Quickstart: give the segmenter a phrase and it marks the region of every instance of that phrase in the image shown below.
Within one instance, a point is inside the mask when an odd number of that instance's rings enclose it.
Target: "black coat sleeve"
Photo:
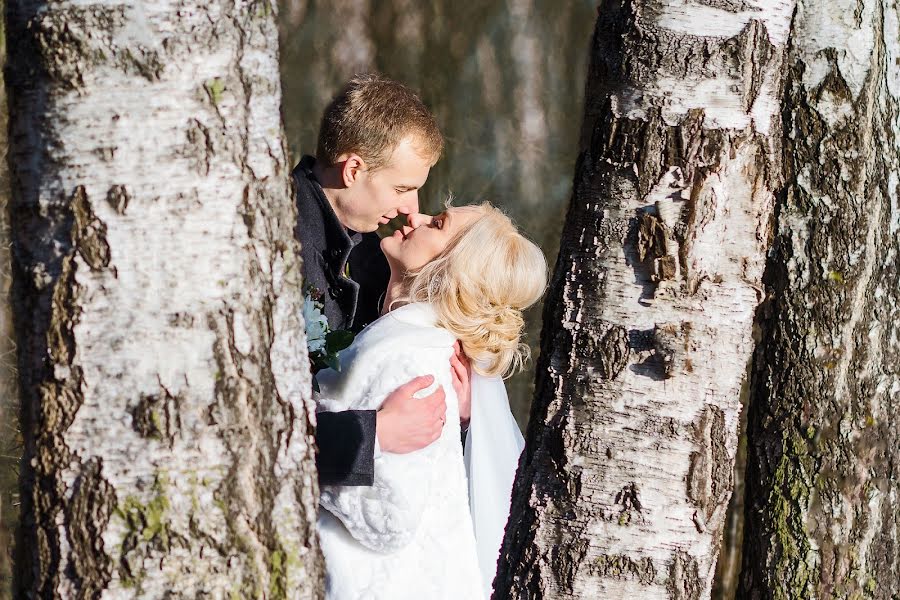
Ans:
[[[317,422],[316,439],[318,450],[316,461],[319,475],[319,485],[372,486],[374,481],[374,449],[376,430],[376,418],[374,410],[352,410],[337,412],[317,412]]]

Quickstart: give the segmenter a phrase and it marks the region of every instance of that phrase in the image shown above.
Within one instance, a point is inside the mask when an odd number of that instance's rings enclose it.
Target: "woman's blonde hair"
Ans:
[[[479,218],[457,234],[448,246],[438,257],[417,270],[407,273],[405,282],[406,300],[431,303],[437,312],[439,325],[457,336],[476,371],[487,376],[508,376],[520,368],[529,355],[529,347],[520,342],[524,322],[522,312],[540,298],[546,286],[547,268],[545,257],[539,247],[519,233],[509,218],[488,202],[464,208],[480,212]]]

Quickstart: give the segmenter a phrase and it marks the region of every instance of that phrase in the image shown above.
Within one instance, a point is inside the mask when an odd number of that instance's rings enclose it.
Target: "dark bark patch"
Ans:
[[[637,240],[636,247],[640,262],[644,262],[648,258],[659,258],[665,256],[667,252],[666,233],[666,228],[664,223],[654,214],[648,211],[640,211],[638,215],[636,226]]]
[[[735,13],[750,11],[757,11],[758,8],[746,0],[697,0],[697,3],[708,6]]]
[[[134,48],[120,46],[116,40],[118,31],[125,25],[129,18],[122,7],[106,7],[93,5],[85,7],[74,6],[47,11],[34,18],[28,28],[35,38],[42,68],[52,81],[70,89],[76,89],[84,86],[86,73],[101,66],[114,66],[124,72],[138,74],[150,81],[158,81],[163,69],[163,62],[157,52],[138,46]]]
[[[169,442],[170,447],[174,442],[175,435],[180,427],[180,400],[177,396],[173,396],[167,389],[163,388],[158,394],[142,394],[138,404],[131,409],[133,429],[143,437]]]
[[[573,585],[579,570],[589,547],[589,541],[578,536],[576,539],[558,544],[553,548],[551,558],[552,569],[558,583],[567,590],[573,591]]]
[[[92,270],[98,270],[108,267],[110,262],[110,248],[106,240],[106,226],[94,213],[90,205],[84,186],[78,186],[71,199],[71,209],[73,217],[72,241],[77,251]]]
[[[210,130],[197,119],[191,119],[186,132],[186,136],[188,143],[185,153],[188,157],[194,160],[195,167],[200,175],[205,176],[209,174],[211,158],[215,152],[214,144]]]
[[[130,200],[130,196],[125,186],[123,185],[112,185],[107,192],[107,201],[111,207],[115,210],[117,214],[121,215],[125,214]]]
[[[64,441],[64,433],[69,428],[83,401],[80,369],[72,364],[76,351],[73,330],[80,313],[77,302],[76,267],[69,244],[69,250],[55,266],[51,261],[47,269],[48,276],[55,272],[55,280],[40,291],[39,301],[16,306],[31,320],[25,334],[19,331],[20,339],[25,339],[35,356],[45,357],[40,363],[33,363],[20,356],[21,373],[20,377],[23,396],[23,434],[26,446],[21,483],[23,494],[23,514],[21,552],[22,576],[17,586],[40,597],[52,597],[61,577],[59,566],[62,560],[60,548],[59,515],[68,501],[65,497],[67,485],[59,478],[64,469],[78,468],[78,458],[71,453]],[[20,279],[17,283],[17,293],[24,296]]]
[[[615,498],[615,503],[621,507],[618,517],[618,524],[624,526],[631,524],[636,517],[640,517],[643,509],[640,497],[640,490],[636,483],[632,482],[622,488],[617,494]]]
[[[647,557],[635,559],[623,554],[601,554],[590,563],[590,574],[600,577],[622,580],[629,579],[635,579],[646,585],[652,584],[656,577],[656,569],[651,558]]]
[[[660,281],[676,279],[678,260],[675,255],[670,253],[670,240],[675,241],[672,233],[660,217],[658,207],[654,205],[637,210],[634,218],[630,219],[629,230],[624,242],[624,252],[628,263],[633,269],[636,280],[642,283],[643,287],[639,301],[645,303],[653,298]]]
[[[771,44],[765,25],[757,19],[751,19],[739,35],[729,45],[736,56],[741,56],[740,62],[743,66],[741,79],[743,84],[742,95],[742,107],[745,111],[750,112],[758,96],[764,80],[764,71],[771,68],[770,62],[775,52],[775,47]]]
[[[699,568],[696,559],[689,554],[681,550],[676,550],[673,560],[669,570],[669,576],[666,587],[669,592],[671,600],[700,600],[702,587],[699,575]]]
[[[597,328],[592,328],[585,331],[578,349],[589,360],[595,374],[602,380],[614,380],[624,369],[627,365],[630,353],[627,330],[623,327],[606,323],[600,323]]]
[[[80,598],[100,598],[112,577],[112,562],[104,548],[102,534],[105,530],[116,503],[114,488],[101,476],[102,466],[101,460],[97,458],[86,462],[74,484],[71,500],[66,508],[66,519],[67,537],[71,548],[70,559],[71,576],[78,582]]]
[[[827,48],[821,51],[829,63],[829,70],[817,87],[811,91],[817,102],[828,100],[835,103],[849,103],[853,102],[853,95],[848,84],[842,75],[840,67],[838,63],[838,51],[834,48]]]
[[[705,524],[717,509],[726,499],[731,488],[732,467],[725,444],[726,436],[724,413],[718,406],[707,405],[695,427],[695,438],[699,446],[699,450],[691,454],[690,464],[687,481],[687,496],[701,513],[695,516],[695,523],[700,530],[705,529]]]
[[[75,302],[75,296],[77,292],[75,280],[75,264],[70,255],[61,260],[61,272],[52,289],[49,325],[47,333],[47,349],[54,363],[70,367],[75,354],[75,340],[72,332],[81,312]]]
[[[693,325],[687,321],[679,323],[664,323],[655,325],[652,330],[629,330],[629,341],[631,349],[640,357],[640,361],[630,367],[632,371],[639,375],[649,377],[656,381],[660,381],[670,378],[678,370],[689,372],[693,369],[690,357],[696,346],[692,338]]]

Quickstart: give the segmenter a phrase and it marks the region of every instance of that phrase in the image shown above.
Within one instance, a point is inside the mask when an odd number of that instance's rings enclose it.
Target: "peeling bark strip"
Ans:
[[[748,431],[747,496],[743,574],[738,597],[752,599],[856,598],[895,599],[900,588],[900,288],[900,27],[899,4],[880,0],[799,2],[790,44],[784,108],[786,185],[777,205],[777,232],[764,279],[772,294],[759,316],[764,333],[754,361]]]
[[[17,597],[54,598],[198,597],[315,598],[321,593],[322,566],[315,535],[317,496],[312,444],[308,365],[301,320],[300,271],[293,233],[295,218],[282,135],[274,6],[265,0],[235,3],[82,3],[17,0],[7,3],[8,68],[14,290],[25,447]]]
[[[725,510],[731,493],[741,385],[752,350],[751,323],[762,295],[761,278],[771,231],[771,213],[781,175],[779,102],[785,45],[794,2],[683,2],[620,0],[601,3],[594,37],[579,161],[559,256],[546,305],[534,403],[496,586],[496,598],[623,598],[699,600],[709,598]]]

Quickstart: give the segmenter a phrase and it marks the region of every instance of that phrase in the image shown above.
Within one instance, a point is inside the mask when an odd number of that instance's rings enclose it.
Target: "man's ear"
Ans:
[[[358,154],[351,153],[339,158],[344,161],[342,163],[341,173],[342,181],[345,187],[350,188],[359,178],[361,173],[365,172],[368,168],[364,160]]]

